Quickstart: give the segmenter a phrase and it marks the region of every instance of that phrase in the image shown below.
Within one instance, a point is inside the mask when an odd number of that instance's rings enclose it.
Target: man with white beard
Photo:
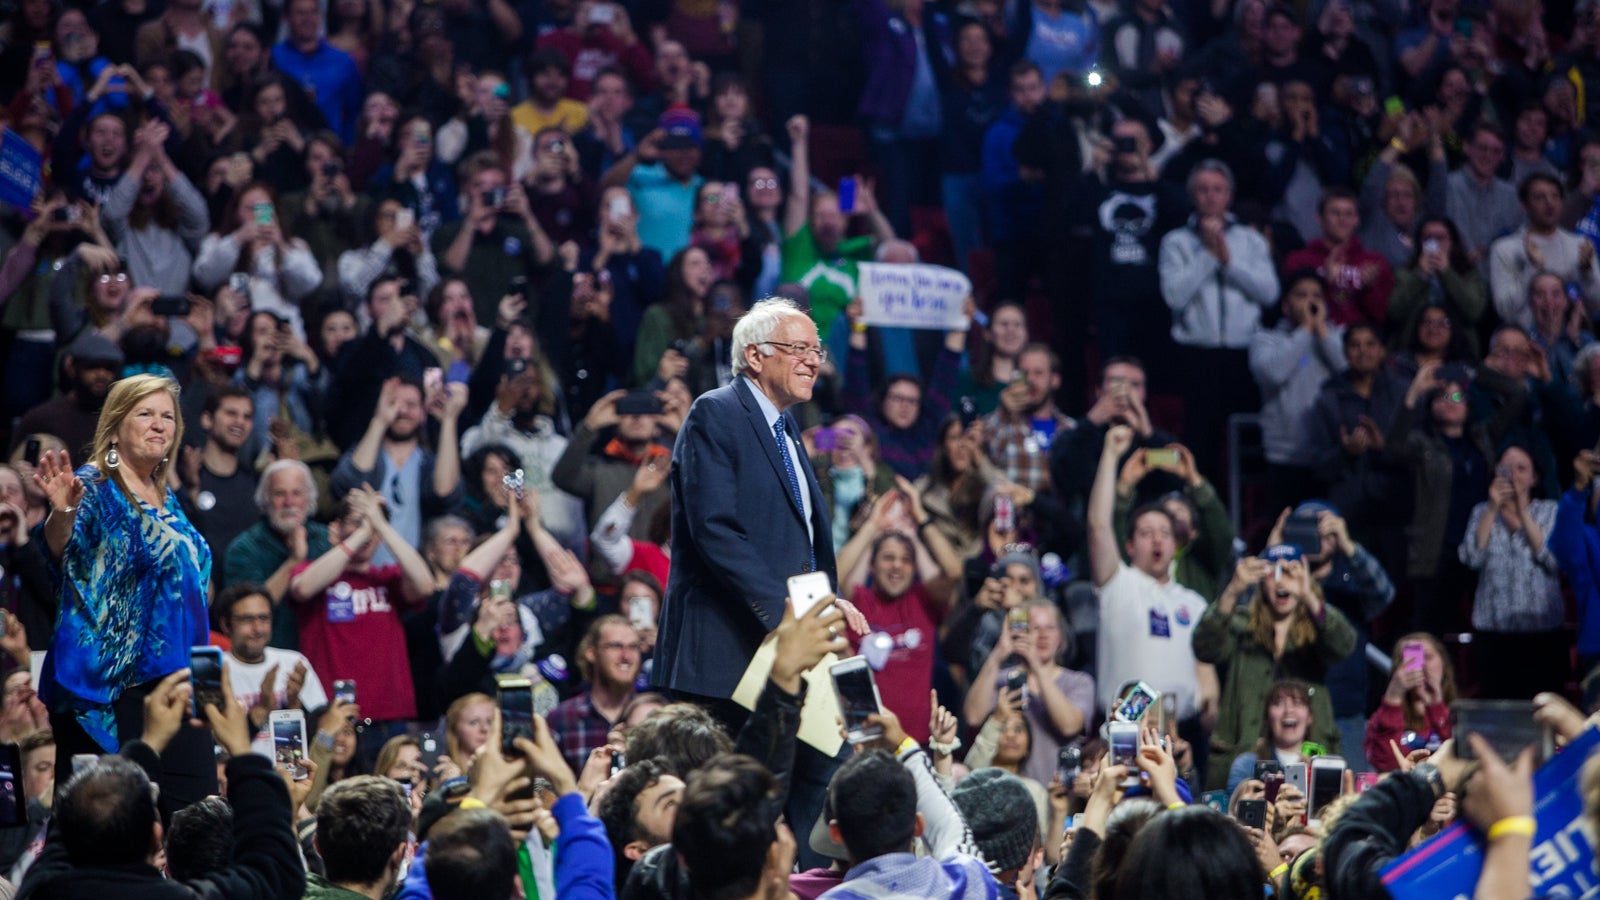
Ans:
[[[223,586],[246,582],[263,584],[273,607],[272,647],[298,649],[297,629],[292,611],[283,605],[291,572],[301,562],[319,557],[331,548],[327,526],[308,519],[317,504],[317,489],[309,467],[297,460],[282,459],[274,462],[263,472],[255,498],[262,515],[261,520],[243,532],[228,545],[224,560]]]

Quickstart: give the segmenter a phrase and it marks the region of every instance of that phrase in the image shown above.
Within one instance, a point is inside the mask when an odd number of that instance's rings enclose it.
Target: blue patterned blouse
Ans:
[[[124,690],[164,676],[189,665],[189,647],[209,644],[207,585],[211,578],[212,553],[208,544],[182,512],[175,493],[168,489],[164,508],[158,509],[131,498],[93,465],[82,466],[76,473],[87,488],[75,518],[73,534],[57,564],[59,610],[55,633],[42,680],[46,701],[56,712],[73,712],[80,725],[110,753],[120,748],[112,706]]]

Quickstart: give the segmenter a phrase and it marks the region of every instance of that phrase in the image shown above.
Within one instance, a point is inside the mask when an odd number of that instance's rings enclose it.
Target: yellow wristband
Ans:
[[[1520,835],[1532,838],[1536,831],[1536,822],[1532,816],[1521,815],[1506,817],[1496,822],[1488,829],[1487,838],[1492,841],[1507,835]]]
[[[860,322],[854,322],[850,324],[852,333],[863,333],[867,332],[869,327],[867,324]]]
[[[1185,808],[1188,804],[1181,801],[1176,801],[1168,806],[1166,810],[1175,810]]]
[[[1286,863],[1282,863],[1269,873],[1269,880],[1275,881],[1289,870],[1289,865]]]
[[[480,799],[469,796],[460,801],[458,805],[458,809],[481,809],[488,808]]]
[[[1404,154],[1408,152],[1408,148],[1398,137],[1390,139],[1389,146],[1397,150],[1399,153]]]
[[[898,756],[908,752],[913,749],[921,747],[914,739],[908,736],[900,744],[896,750],[896,755]]]

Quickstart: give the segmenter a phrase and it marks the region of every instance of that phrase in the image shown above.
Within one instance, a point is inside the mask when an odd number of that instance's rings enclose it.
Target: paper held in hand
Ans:
[[[830,653],[802,676],[808,686],[801,712],[798,736],[803,741],[831,758],[836,755],[843,743],[839,722],[842,715],[828,669],[839,660],[838,654]],[[761,692],[766,686],[776,654],[777,633],[772,631],[758,648],[731,698],[745,709],[754,710]]]
[[[945,267],[925,264],[861,263],[858,267],[858,292],[863,308],[863,320],[866,325],[947,331],[968,328],[969,320],[963,311],[966,298],[971,294],[971,282],[962,272]]]

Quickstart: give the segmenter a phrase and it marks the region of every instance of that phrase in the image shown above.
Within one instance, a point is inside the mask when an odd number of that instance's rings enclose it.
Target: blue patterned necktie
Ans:
[[[772,426],[779,456],[782,459],[792,497],[803,515],[804,509],[803,497],[796,467],[789,450],[784,418],[781,414]],[[815,549],[813,545],[808,548],[810,553],[807,571],[812,571],[816,569]]]

